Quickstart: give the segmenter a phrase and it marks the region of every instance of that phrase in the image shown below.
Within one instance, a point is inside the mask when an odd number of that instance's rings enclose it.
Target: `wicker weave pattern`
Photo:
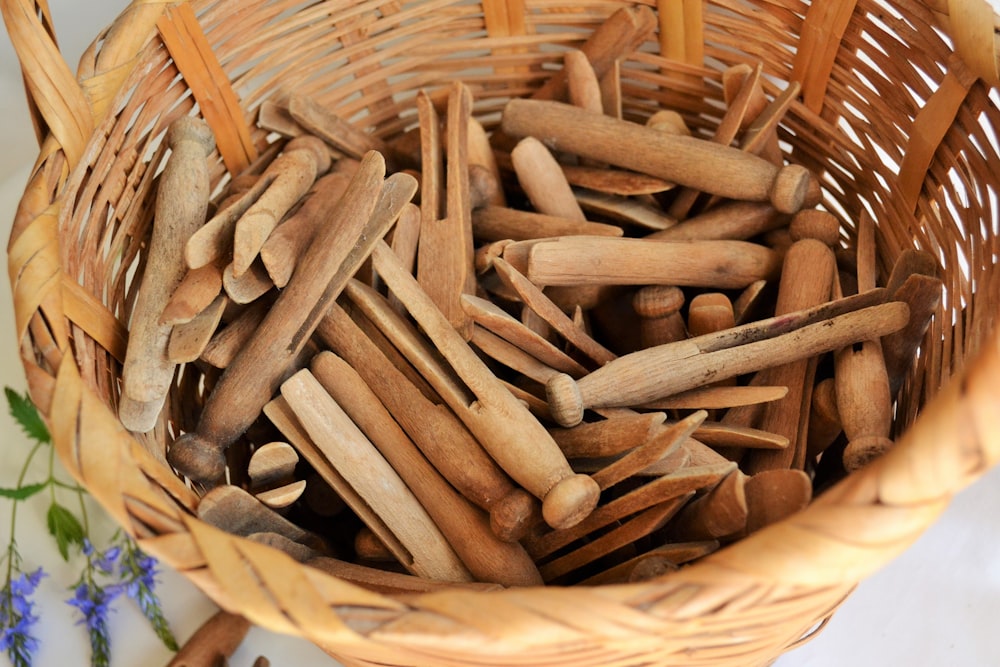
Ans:
[[[125,330],[149,229],[162,132],[173,119],[198,109],[217,124],[243,116],[247,127],[214,127],[224,141],[213,172],[216,183],[269,148],[267,136],[252,124],[261,101],[292,89],[317,97],[354,122],[387,138],[415,124],[411,98],[420,88],[438,92],[458,75],[474,90],[477,114],[489,126],[508,97],[527,94],[548,77],[563,47],[577,45],[595,25],[625,2],[558,3],[526,0],[319,2],[217,0],[185,3],[133,2],[87,53],[74,77],[55,47],[45,1],[0,0],[5,20],[24,69],[42,151],[17,215],[7,250],[17,329],[31,394],[46,415],[64,463],[143,547],[183,572],[222,606],[274,630],[304,636],[348,664],[433,665],[746,665],[767,663],[831,613],[855,583],[906,548],[943,510],[951,496],[1000,459],[1000,432],[992,418],[1000,398],[1000,336],[996,327],[1000,280],[993,266],[1000,253],[996,203],[999,116],[992,11],[980,0],[863,0],[811,4],[790,0],[665,0],[658,5],[660,34],[622,67],[625,115],[639,121],[661,106],[678,109],[697,132],[711,128],[721,116],[720,68],[742,60],[764,61],[769,95],[779,92],[776,81],[800,81],[804,91],[780,130],[793,158],[821,175],[829,208],[842,213],[848,239],[863,207],[878,220],[879,269],[884,274],[903,249],[916,246],[938,255],[948,292],[899,403],[900,424],[909,428],[892,453],[825,494],[808,510],[664,579],[646,584],[582,589],[528,589],[489,593],[450,591],[397,599],[371,593],[294,563],[281,553],[208,527],[191,517],[197,499],[162,462],[169,433],[192,425],[197,407],[196,375],[184,371],[163,423],[136,441],[114,418]],[[204,105],[227,96],[241,105],[210,112]],[[211,50],[178,49],[189,38]]]

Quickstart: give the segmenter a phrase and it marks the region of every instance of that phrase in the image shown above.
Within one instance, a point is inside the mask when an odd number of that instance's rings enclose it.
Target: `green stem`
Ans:
[[[15,531],[17,528],[17,506],[20,501],[15,498],[10,509],[10,542],[7,543],[7,580],[3,587],[9,589],[11,580],[14,578],[14,557],[17,553],[14,539]],[[21,488],[24,483],[24,479],[28,472],[31,462],[38,450],[43,444],[39,442],[36,442],[25,460],[20,472],[17,477],[17,488]],[[11,599],[9,595],[4,597],[3,605],[11,605]],[[10,609],[6,609],[7,617],[10,617]]]

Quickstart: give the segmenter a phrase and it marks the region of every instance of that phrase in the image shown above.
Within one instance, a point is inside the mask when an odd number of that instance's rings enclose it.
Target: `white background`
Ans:
[[[778,667],[882,667],[888,665],[958,665],[969,667],[1000,665],[997,619],[1000,614],[1000,499],[1000,471],[995,471],[958,497],[943,518],[902,556],[860,585],[817,639],[777,660]],[[74,626],[72,610],[62,602],[79,573],[79,560],[68,566],[61,562],[45,532],[44,501],[23,506],[18,517],[18,539],[26,567],[44,566],[51,575],[43,581],[38,596],[43,616],[36,630],[43,642],[36,665],[88,665],[85,630]],[[26,109],[19,69],[6,33],[0,41],[0,236],[7,240],[15,207],[38,151]],[[126,6],[122,0],[50,0],[62,52],[74,67],[86,45]],[[165,665],[171,657],[129,603],[112,616],[113,665]],[[259,654],[268,655],[273,665],[328,666],[337,664],[309,643],[255,628],[230,663],[234,667],[248,667]],[[182,577],[169,570],[162,573],[160,589],[168,618],[181,642],[217,609]],[[9,288],[0,289],[0,385],[24,390],[23,372],[17,355]],[[0,486],[12,486],[28,444],[3,409],[0,415]],[[114,528],[93,505],[89,510],[97,542]],[[7,543],[10,527],[8,502],[0,503],[0,549]]]

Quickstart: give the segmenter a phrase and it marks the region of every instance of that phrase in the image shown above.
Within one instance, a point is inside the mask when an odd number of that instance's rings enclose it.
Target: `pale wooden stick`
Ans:
[[[335,149],[353,158],[360,159],[369,151],[375,151],[388,156],[390,152],[384,142],[375,136],[358,129],[308,96],[294,93],[288,97],[287,106],[289,115],[302,127],[307,131],[323,140]]]
[[[317,332],[325,344],[351,364],[437,470],[463,495],[477,505],[489,511],[494,532],[507,541],[520,539],[531,522],[533,500],[522,490],[515,488],[510,479],[485,452],[480,445],[446,407],[431,402],[378,348],[358,327],[344,311],[335,305],[322,320]]]
[[[581,377],[587,373],[587,369],[544,338],[530,330],[519,321],[491,301],[474,296],[462,295],[462,306],[472,320],[486,329],[521,349],[552,369],[569,374],[574,377]]]
[[[603,113],[603,105],[600,85],[596,74],[587,57],[582,51],[575,49],[570,49],[563,54],[563,64],[567,85],[568,101],[578,107],[596,113]]]
[[[324,144],[316,137],[304,136],[289,141],[285,151],[272,162],[267,171],[268,175],[273,177],[273,181],[259,197],[236,221],[233,242],[233,274],[237,278],[249,269],[270,234],[282,219],[308,191],[318,176],[330,168],[331,160]]]
[[[160,316],[159,323],[163,325],[175,325],[188,322],[210,305],[222,291],[222,269],[219,264],[213,263],[195,270],[188,270],[181,282],[174,291]]]
[[[501,207],[490,206],[473,211],[473,230],[475,237],[484,241],[523,240],[560,236],[580,235],[599,236],[622,236],[624,232],[619,226],[586,221],[582,222],[533,212]]]
[[[358,517],[368,527],[379,537],[400,563],[409,563],[411,558],[406,548],[378,515],[330,462],[302,425],[286,400],[279,395],[265,406],[263,412],[296,449],[299,454],[309,463],[319,476]]]
[[[300,208],[285,219],[267,238],[260,250],[260,257],[274,285],[280,288],[286,286],[297,262],[315,235],[319,225],[330,222],[328,216],[329,212],[344,193],[350,181],[350,175],[335,171],[318,179],[307,195]]]
[[[194,318],[188,322],[176,325],[171,329],[167,350],[167,356],[175,364],[192,362],[199,358],[209,343],[220,322],[228,301],[225,295],[219,295],[211,304]]]
[[[494,262],[494,269],[503,282],[515,291],[526,304],[570,343],[590,358],[600,364],[606,363],[616,358],[614,354],[599,344],[584,331],[575,325],[571,319],[536,286],[503,259],[497,258]]]
[[[272,303],[269,299],[265,298],[257,301],[243,309],[238,315],[215,334],[202,353],[201,359],[216,368],[225,368],[230,364],[240,350],[250,339],[264,318]]]
[[[917,349],[920,345],[933,318],[939,315],[940,306],[943,293],[943,282],[935,277],[917,274],[913,274],[893,293],[895,298],[908,304],[911,314],[908,324],[901,330],[885,336],[881,342],[890,384],[890,392],[894,397],[902,386],[908,370],[912,367]]]
[[[536,210],[545,214],[583,222],[587,220],[575,198],[572,190],[555,158],[546,146],[533,137],[528,136],[521,140],[511,152],[511,159],[518,181]]]
[[[235,272],[236,268],[232,262],[224,268],[222,276],[224,292],[233,302],[239,304],[248,304],[254,302],[273,288],[274,284],[265,267],[258,257],[238,277]]]
[[[474,395],[472,403],[451,406],[481,442],[483,446],[510,476],[542,501],[542,510],[545,521],[554,527],[565,527],[581,521],[596,505],[599,494],[596,484],[588,477],[573,473],[558,447],[538,421],[499,382],[436,308],[412,277],[404,271],[389,248],[381,243],[376,245],[372,258],[377,271],[405,305],[452,368]]]
[[[214,216],[210,219],[189,238],[184,248],[185,261],[190,269],[196,269],[215,262],[225,262],[232,252],[235,227],[238,220],[274,181],[274,175],[265,171],[250,189],[232,198],[226,200]]]
[[[779,258],[773,251],[763,246],[747,242],[722,240],[714,241],[670,242],[630,238],[594,237],[561,237],[556,239],[537,241],[530,247],[526,277],[534,283],[541,285],[641,285],[656,284],[742,289],[757,280],[775,277],[779,269]],[[628,256],[629,262],[617,261]]]
[[[496,157],[490,144],[489,138],[482,124],[470,115],[468,119],[467,138],[468,164],[473,165],[478,165],[485,168],[495,183],[501,183],[502,179]],[[502,188],[497,188],[491,191],[489,205],[503,207],[507,205],[505,196]]]
[[[706,411],[698,411],[677,423],[662,427],[646,442],[592,475],[603,491],[645,469],[677,448],[697,430],[707,416]]]
[[[857,341],[900,329],[910,316],[905,304],[894,302],[832,317],[828,320],[806,325],[787,333],[745,344],[706,352],[695,338],[632,353],[607,364],[577,382],[565,374],[556,377],[547,384],[549,410],[560,425],[571,426],[581,422],[583,409],[587,407],[623,407],[642,404],[699,386],[705,382],[704,378],[722,379],[818,355]]]
[[[623,196],[579,188],[574,191],[576,201],[582,210],[628,225],[636,226],[657,232],[671,228],[679,223],[671,216],[665,214],[656,206],[650,205],[637,198]]]
[[[798,165],[789,165],[779,168],[763,159],[735,148],[689,137],[673,136],[632,123],[586,112],[565,104],[535,100],[513,99],[505,105],[502,122],[503,131],[515,137],[540,136],[565,151],[643,173],[647,173],[682,185],[729,198],[756,201],[770,201],[780,212],[793,213],[801,209],[808,189],[810,176],[808,170]]]
[[[421,213],[419,207],[411,203],[404,207],[394,228],[391,243],[392,249],[408,272],[414,275],[417,262],[421,223]],[[401,314],[405,313],[405,308],[394,295],[389,295],[390,304]]]
[[[734,470],[706,494],[692,501],[678,512],[668,531],[670,541],[698,541],[719,539],[742,532],[746,528],[748,517],[748,509],[745,488],[747,476],[738,470]]]
[[[384,162],[378,153],[368,153],[363,166],[342,199],[339,208],[341,225],[324,227],[303,259],[300,266],[248,344],[227,368],[205,405],[195,432],[183,435],[174,442],[168,452],[168,460],[181,473],[199,482],[207,483],[220,479],[224,466],[223,452],[253,421],[273,395],[288,365],[296,358],[332,301],[364,260],[372,244],[380,240],[416,189],[415,180],[403,174],[395,174],[383,183]]]
[[[125,427],[133,431],[143,432],[151,430],[156,424],[174,375],[175,365],[167,356],[171,325],[159,324],[160,317],[173,292],[186,274],[182,245],[205,221],[210,195],[207,156],[214,148],[214,138],[207,123],[185,116],[171,124],[167,139],[172,152],[160,180],[155,205],[154,225],[145,267],[131,316],[129,338],[122,370],[122,392],[117,415]]]
[[[744,469],[751,474],[774,468],[804,468],[807,447],[805,440],[816,359],[801,358],[788,364],[774,365],[766,375],[770,383],[789,387],[789,394],[781,400],[765,404],[759,429],[788,438],[789,444],[786,449],[778,451],[755,451],[744,464]],[[830,299],[836,266],[832,249],[814,238],[794,242],[785,257],[775,310],[777,317],[825,303]]]
[[[788,392],[787,387],[773,386],[711,386],[706,388],[695,389],[680,393],[642,405],[644,409],[666,410],[685,409],[717,409],[758,405],[783,398]]]
[[[540,566],[539,570],[547,583],[567,575],[596,560],[636,541],[660,529],[670,521],[678,511],[677,503],[669,502],[643,511],[615,528],[570,552]]]
[[[675,187],[673,183],[647,175],[623,170],[580,165],[564,165],[560,166],[568,183],[572,186],[583,188],[608,195],[633,196],[655,194],[668,191]],[[585,210],[589,204],[581,198],[581,193],[577,192],[577,200]],[[669,220],[666,216],[660,215],[660,220]],[[598,208],[596,203],[593,207]]]
[[[713,488],[725,477],[737,470],[737,464],[728,460],[721,463],[702,466],[684,467],[675,472],[658,477],[628,493],[599,506],[588,518],[576,526],[569,529],[549,532],[543,535],[525,539],[525,545],[532,557],[538,560],[547,556],[569,544],[618,520],[650,507],[677,499],[683,504],[696,492]]]
[[[310,437],[326,458],[380,518],[407,550],[408,557],[400,560],[413,574],[443,581],[469,581],[473,578],[413,493],[359,428],[310,373],[303,369],[281,385],[281,393]]]
[[[525,551],[518,543],[500,541],[491,530],[488,518],[455,491],[441,475],[431,466],[358,373],[342,360],[328,351],[316,357],[311,366],[318,380],[378,449],[411,490],[476,580],[509,585],[534,585],[542,582],[537,570]]]
[[[652,436],[656,427],[663,423],[666,417],[665,413],[638,413],[616,416],[596,422],[583,423],[571,428],[550,428],[549,432],[567,458],[581,458],[613,456],[638,447]]]
[[[673,241],[721,240],[745,240],[787,224],[788,220],[786,215],[778,213],[770,203],[734,201],[718,205],[698,215],[689,218],[661,231],[655,231],[643,237],[650,240]]]

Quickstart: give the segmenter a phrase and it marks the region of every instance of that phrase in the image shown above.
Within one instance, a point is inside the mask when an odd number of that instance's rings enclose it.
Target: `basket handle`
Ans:
[[[47,0],[0,0],[0,7],[13,47],[21,65],[29,108],[36,134],[44,159],[61,149],[71,171],[79,161],[97,123],[102,119],[132,68],[128,65],[155,33],[155,22],[165,10],[167,3],[134,0],[101,36],[104,40],[99,55],[91,61],[81,60],[78,78],[65,60],[57,44],[54,27]],[[55,144],[44,148],[50,136]]]
[[[1000,20],[991,4],[985,0],[925,0],[925,4],[938,15],[955,43],[955,50],[974,74],[993,86],[1000,85],[1000,35],[997,31],[1000,27]]]

